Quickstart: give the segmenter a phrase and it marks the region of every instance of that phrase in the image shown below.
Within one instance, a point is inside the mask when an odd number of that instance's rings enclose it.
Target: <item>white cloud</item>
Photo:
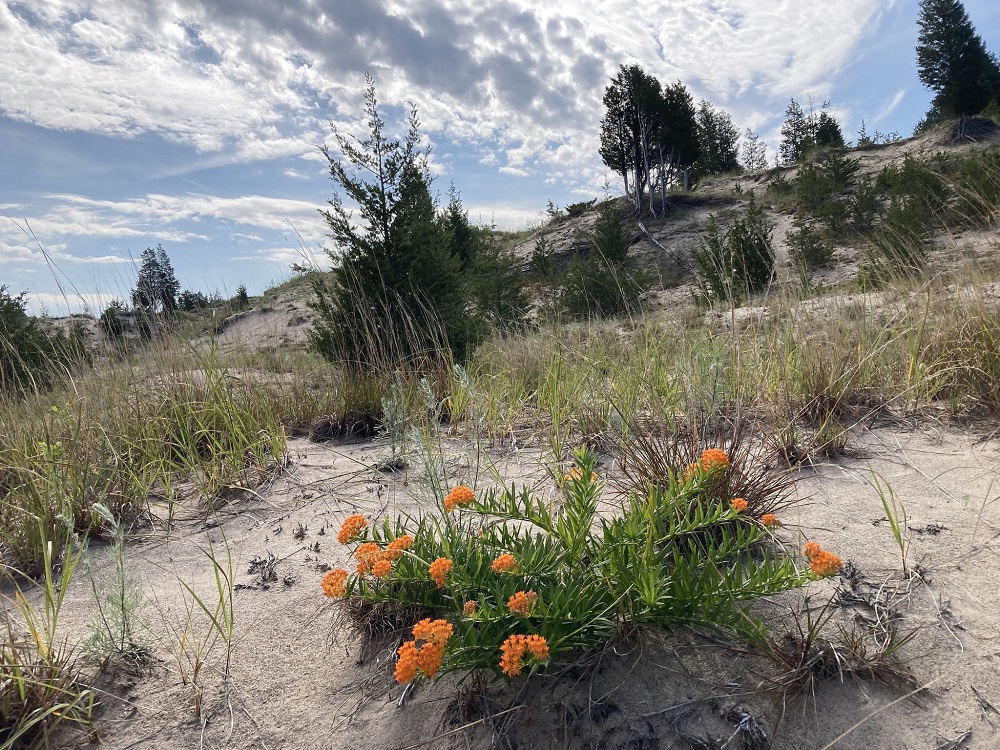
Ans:
[[[0,49],[0,112],[47,128],[76,129],[122,136],[156,133],[204,152],[225,153],[221,163],[246,162],[290,156],[317,159],[313,145],[325,137],[329,103],[347,132],[364,128],[359,106],[363,71],[374,73],[384,106],[418,106],[424,131],[485,148],[484,163],[490,163],[497,141],[508,167],[554,166],[596,161],[596,133],[604,84],[620,63],[636,62],[665,81],[682,78],[695,92],[731,109],[740,124],[763,105],[777,113],[790,96],[828,96],[836,73],[848,63],[887,6],[864,0],[819,4],[788,0],[690,0],[684,3],[637,4],[628,0],[564,0],[541,7],[527,0],[481,4],[438,0],[346,6],[336,0],[291,0],[283,4],[214,3],[95,0],[51,0],[37,11],[40,22],[0,0],[0,30],[7,42]],[[587,173],[579,181],[588,185],[595,175]]]
[[[503,166],[497,170],[499,173],[519,177],[526,177],[530,176],[531,172],[525,169],[507,166]]]
[[[886,103],[877,113],[872,121],[876,123],[880,122],[890,115],[903,101],[907,93],[905,89],[899,89],[894,95],[891,100]]]

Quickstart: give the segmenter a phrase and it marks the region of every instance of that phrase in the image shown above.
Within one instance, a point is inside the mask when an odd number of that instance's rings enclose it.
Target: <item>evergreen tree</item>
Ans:
[[[42,390],[51,385],[58,373],[64,370],[70,364],[80,359],[82,339],[76,340],[61,333],[50,335],[39,324],[36,318],[27,314],[26,293],[11,296],[4,285],[0,285],[0,393],[20,395],[33,390]]]
[[[436,207],[430,193],[426,154],[418,149],[419,136],[416,110],[410,111],[408,131],[402,141],[388,139],[378,106],[373,80],[368,76],[364,99],[369,133],[361,140],[333,132],[343,158],[339,158],[326,146],[321,147],[337,189],[329,203],[330,209],[322,212],[336,247],[326,251],[335,264],[330,276],[317,274],[313,280],[317,321],[310,335],[313,347],[329,360],[348,359],[362,364],[380,361],[382,349],[390,338],[398,352],[402,348],[419,349],[438,345],[441,328],[458,357],[464,356],[468,328],[464,320],[460,290],[459,259],[452,256],[447,228],[436,216]],[[359,207],[360,222],[356,224],[339,191]]]
[[[807,114],[793,97],[786,111],[786,118],[781,130],[782,141],[779,147],[780,162],[785,165],[796,164],[819,149],[842,148],[846,145],[838,120],[828,112],[829,102],[823,102],[820,112],[815,113],[810,100],[810,110]]]
[[[678,171],[686,171],[698,159],[699,149],[695,108],[691,97],[685,86],[679,81],[664,88],[655,77],[649,75],[636,65],[622,67],[605,90],[604,101],[606,112],[601,122],[601,157],[607,166],[623,177],[627,196],[638,212],[646,210],[655,215],[655,193],[658,186],[661,194],[661,211],[665,206],[666,187],[677,179]],[[648,194],[648,203],[644,209],[644,193]]]
[[[738,156],[738,143],[740,135],[730,116],[727,112],[715,108],[706,100],[702,100],[699,105],[696,118],[700,151],[694,170],[698,176],[728,173],[740,171],[741,167]]]
[[[656,110],[657,118],[655,125],[656,146],[659,156],[659,178],[661,194],[661,213],[666,213],[666,192],[668,185],[675,183],[678,172],[683,172],[685,189],[689,188],[689,172],[701,154],[696,110],[691,94],[679,79],[662,90]]]
[[[465,271],[469,268],[477,251],[476,247],[479,237],[476,231],[469,222],[467,213],[462,205],[461,198],[453,182],[448,191],[449,201],[444,214],[444,221],[449,237],[449,249],[452,256],[458,260],[460,270]]]
[[[123,343],[128,329],[127,311],[123,302],[115,298],[102,313],[98,322],[99,327],[109,341],[117,345]]]
[[[132,304],[150,316],[160,312],[168,314],[176,309],[180,285],[176,278],[173,267],[161,244],[155,249],[147,247],[141,255],[141,264],[135,289],[131,293]]]
[[[246,310],[249,306],[250,301],[247,288],[244,284],[240,284],[237,288],[232,301],[233,308],[239,311]],[[207,305],[207,298],[206,300],[206,307]]]
[[[918,74],[922,83],[935,94],[931,109],[925,119],[925,126],[946,117],[961,117],[958,136],[963,138],[968,118],[982,111],[990,102],[1000,97],[1000,68],[995,57],[987,51],[981,38],[976,32],[960,0],[921,0],[918,24],[920,30],[916,49]]]
[[[815,128],[813,134],[813,142],[815,147],[819,149],[844,148],[846,144],[839,122],[824,109],[819,114],[815,122]]]
[[[791,98],[785,114],[785,120],[781,128],[782,140],[779,146],[779,152],[782,163],[790,165],[797,163],[803,154],[810,132],[808,120],[801,106],[795,99]]]
[[[748,128],[744,135],[742,154],[742,166],[745,171],[750,172],[760,172],[766,170],[768,166],[766,150],[766,145],[759,135]]]

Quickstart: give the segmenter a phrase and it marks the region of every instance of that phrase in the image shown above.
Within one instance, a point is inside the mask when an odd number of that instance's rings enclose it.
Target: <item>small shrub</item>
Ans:
[[[570,217],[575,217],[581,215],[594,206],[596,199],[590,199],[592,200],[570,204],[565,207],[566,214]]]
[[[123,344],[129,327],[125,305],[121,300],[115,299],[108,306],[101,315],[98,321],[99,328],[111,343],[118,345]]]
[[[250,301],[247,289],[245,285],[241,284],[237,287],[236,293],[231,302],[234,310],[239,311],[246,310],[250,305]]]
[[[8,293],[5,286],[0,285],[0,394],[22,395],[27,392],[44,390],[51,386],[59,373],[79,361],[85,350],[81,328],[68,336],[62,332],[50,335],[41,327],[36,319],[27,314],[26,292],[15,296]]]
[[[548,241],[544,235],[538,237],[533,247],[529,262],[529,271],[539,280],[547,283],[554,280],[556,269],[555,259]]]
[[[604,485],[596,473],[596,455],[584,449],[575,453],[575,463],[559,481],[563,499],[557,506],[517,487],[475,493],[461,486],[438,498],[439,509],[416,517],[398,516],[373,526],[357,515],[346,519],[338,539],[351,545],[357,565],[354,574],[342,568],[327,573],[321,585],[327,596],[428,613],[413,626],[413,638],[399,647],[395,675],[400,684],[446,672],[482,670],[507,679],[545,668],[552,660],[576,649],[598,649],[624,628],[640,624],[698,626],[746,638],[760,638],[765,625],[742,604],[835,572],[836,557],[827,552],[817,573],[818,551],[810,559],[813,570],[799,569],[790,555],[770,543],[771,533],[744,498],[719,497],[729,466],[728,454],[720,450],[707,450],[679,476],[669,473],[659,486],[629,495],[622,512],[609,518],[596,515]]]
[[[736,305],[750,295],[764,291],[771,282],[774,274],[774,256],[771,241],[772,226],[764,215],[764,208],[755,202],[752,193],[746,214],[731,225],[723,236],[714,215],[710,217],[700,248],[693,253],[700,275],[701,293],[707,300],[722,300]]]
[[[833,257],[833,247],[826,239],[823,232],[812,223],[806,220],[796,219],[793,231],[788,232],[786,236],[793,262],[801,269],[809,271],[829,266]]]

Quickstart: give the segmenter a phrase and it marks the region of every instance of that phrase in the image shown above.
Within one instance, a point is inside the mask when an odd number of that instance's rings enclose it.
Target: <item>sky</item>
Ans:
[[[409,106],[416,107],[425,144],[431,149],[432,190],[444,201],[453,182],[473,222],[519,230],[541,221],[549,200],[559,206],[623,190],[597,154],[604,87],[622,64],[636,64],[665,83],[680,79],[700,99],[727,111],[741,131],[751,128],[767,140],[772,160],[788,101],[829,102],[849,141],[860,127],[908,136],[932,99],[915,74],[918,0],[684,0],[639,3],[627,0],[232,0],[0,0],[0,248],[0,285],[28,295],[30,313],[55,315],[83,311],[99,314],[112,298],[128,298],[143,248],[163,245],[183,288],[230,296],[244,283],[252,295],[292,276],[292,263],[322,262],[329,243],[320,211],[335,191],[320,144],[334,144],[331,132],[364,135],[363,96],[366,72],[373,80],[389,128],[402,134]],[[965,7],[989,49],[1000,52],[1000,2],[966,0]]]

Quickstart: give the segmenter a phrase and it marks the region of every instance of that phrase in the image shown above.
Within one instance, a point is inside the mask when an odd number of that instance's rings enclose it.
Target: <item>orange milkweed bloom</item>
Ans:
[[[518,591],[510,597],[507,603],[508,611],[526,616],[537,601],[538,595],[533,591]]]
[[[343,596],[346,592],[346,580],[348,576],[348,571],[344,569],[339,568],[330,571],[325,574],[321,582],[321,585],[324,595],[331,598],[338,598]]]
[[[416,639],[432,642],[444,644],[449,640],[453,633],[453,625],[444,619],[436,619],[424,618],[413,626],[413,634]]]
[[[702,470],[707,472],[718,466],[725,469],[729,464],[729,456],[724,450],[713,448],[703,450],[699,462]]]
[[[740,513],[746,512],[748,508],[748,501],[743,498],[733,498],[730,502],[730,506],[736,511]]]
[[[440,669],[447,643],[453,633],[453,626],[445,620],[425,618],[413,626],[414,640],[405,642],[398,650],[398,658],[394,674],[398,683],[403,684],[413,681],[419,674],[432,679]],[[418,648],[416,640],[421,640],[422,644]]]
[[[343,522],[338,534],[338,540],[340,544],[346,544],[358,536],[363,529],[367,527],[368,523],[367,519],[361,514],[354,514],[347,517]]]
[[[405,684],[414,680],[418,673],[418,663],[419,653],[415,641],[406,641],[398,649],[398,657],[395,669],[395,678],[399,684]]]
[[[373,542],[368,542],[359,546],[354,555],[358,561],[357,572],[360,575],[365,575],[371,572],[372,568],[381,558],[383,553],[379,545]]]
[[[474,499],[474,491],[464,485],[458,485],[450,491],[444,499],[443,503],[446,511],[450,513],[456,506],[463,506],[472,503]]]
[[[530,653],[537,661],[543,661],[549,658],[549,651],[547,642],[543,636],[537,635],[526,636],[519,634],[515,634],[508,637],[501,647],[502,656],[499,665],[504,673],[512,677],[520,674],[526,653]]]
[[[493,560],[490,568],[495,572],[513,572],[518,566],[517,562],[513,555],[509,553],[503,553]]]
[[[452,567],[452,561],[446,558],[437,558],[429,567],[429,575],[436,583],[439,588],[445,587],[446,577]]]
[[[440,669],[444,654],[445,645],[433,642],[426,642],[421,646],[417,659],[417,663],[420,670],[426,677],[433,678]]]
[[[804,548],[804,553],[810,564],[810,571],[815,575],[822,577],[827,577],[836,574],[843,566],[843,561],[838,556],[831,552],[822,550],[819,544],[815,542],[808,542]]]
[[[412,536],[408,535],[402,535],[388,544],[384,556],[386,559],[394,561],[398,559],[402,555],[402,551],[411,547],[414,540]]]
[[[774,528],[781,527],[782,523],[778,519],[776,515],[772,513],[767,513],[769,514],[764,514],[761,518],[762,525],[768,528]]]
[[[372,568],[372,575],[377,578],[384,578],[390,574],[392,566],[390,560],[383,557],[376,562],[375,563]]]
[[[581,468],[574,465],[568,471],[563,478],[567,482],[578,482],[583,480],[583,473]],[[599,477],[595,472],[591,472],[591,481],[597,481]]]
[[[468,617],[474,616],[477,609],[478,604],[476,600],[469,600],[464,603],[463,608],[463,614]]]

